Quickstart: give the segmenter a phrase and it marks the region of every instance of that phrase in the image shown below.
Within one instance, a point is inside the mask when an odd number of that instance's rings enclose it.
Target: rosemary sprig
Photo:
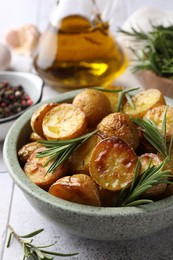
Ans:
[[[148,168],[142,172],[139,171],[140,165],[140,161],[139,159],[134,174],[134,178],[129,189],[123,189],[120,193],[118,198],[115,203],[115,206],[135,206],[143,204],[147,204],[153,202],[153,200],[149,199],[144,199],[140,196],[150,188],[158,184],[162,183],[173,184],[173,179],[172,181],[169,179],[173,178],[172,174],[170,174],[170,170],[163,170],[164,165],[169,161],[169,157],[166,157],[162,163],[158,166],[156,166],[149,164]]]
[[[119,95],[118,99],[117,112],[120,112],[121,111],[123,98],[125,96],[130,105],[134,110],[135,108],[135,107],[132,100],[131,96],[132,95],[128,94],[134,91],[139,90],[138,86],[137,88],[123,89],[114,89],[116,90],[111,89],[107,89],[100,87],[95,87],[95,89],[105,92],[107,92],[118,93]]]
[[[75,138],[68,140],[60,140],[56,141],[52,140],[38,140],[38,142],[44,145],[47,149],[43,151],[37,153],[36,157],[39,158],[48,157],[48,159],[44,166],[45,167],[51,160],[52,162],[50,166],[47,171],[48,172],[54,172],[57,167],[63,162],[78,148],[89,138],[97,132],[97,130],[91,132],[81,136],[77,138]]]
[[[170,142],[169,147],[167,147],[166,136],[166,120],[167,106],[166,108],[163,117],[162,124],[162,128],[161,132],[153,121],[146,118],[143,119],[139,118],[133,119],[133,120],[137,125],[141,127],[140,130],[143,131],[144,136],[155,148],[164,158],[169,157],[170,161],[171,159],[171,153],[173,141],[173,135]]]
[[[162,123],[162,130],[160,131],[156,125],[152,120],[146,119],[137,118],[133,120],[140,128],[143,132],[145,137],[156,149],[164,158],[163,162],[157,167],[153,165],[149,164],[148,168],[144,171],[140,173],[140,161],[138,160],[134,174],[133,180],[129,189],[122,189],[118,197],[115,202],[115,206],[134,206],[148,203],[153,202],[153,200],[147,199],[141,199],[141,195],[147,190],[152,187],[160,183],[173,184],[173,180],[171,180],[173,176],[170,172],[170,170],[163,170],[164,165],[168,162],[172,165],[171,158],[171,154],[173,142],[173,134],[170,142],[169,147],[167,147],[166,136],[166,116],[168,107],[166,107],[164,113]]]
[[[151,30],[148,32],[144,32],[140,27],[138,31],[132,27],[130,32],[119,28],[119,32],[120,32],[130,37],[137,43],[142,42],[144,47],[139,49],[130,48],[134,55],[136,59],[134,60],[137,62],[133,67],[134,72],[141,70],[150,70],[156,73],[157,75],[173,79],[173,25],[167,26],[159,25],[155,26],[151,24]]]
[[[11,240],[13,235],[21,245],[23,250],[23,260],[27,259],[40,260],[52,260],[55,258],[51,256],[53,256],[70,257],[78,254],[79,253],[75,253],[65,254],[52,251],[48,251],[44,249],[52,246],[56,244],[56,242],[52,244],[43,246],[37,246],[32,243],[34,239],[30,239],[42,232],[45,229],[40,229],[26,235],[18,235],[10,225],[8,225],[9,229],[11,230],[8,239],[7,244],[7,248],[9,248],[11,244]]]

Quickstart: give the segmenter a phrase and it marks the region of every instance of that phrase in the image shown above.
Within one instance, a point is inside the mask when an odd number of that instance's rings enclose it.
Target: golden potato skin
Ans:
[[[73,152],[68,161],[69,169],[70,174],[74,174],[81,173],[89,175],[89,163],[91,155],[93,150],[97,144],[101,139],[98,135],[97,136],[96,134],[92,136],[85,142],[76,150]]]
[[[40,136],[35,132],[32,132],[29,137],[29,141],[33,142],[36,141],[46,139]]]
[[[157,198],[159,200],[169,197],[173,195],[173,184],[168,184],[166,188]]]
[[[126,142],[121,139],[117,137],[112,137],[105,139],[98,143],[93,152],[91,156],[89,168],[91,176],[97,184],[105,189],[116,191],[123,189],[121,188],[129,187],[133,179],[134,175],[135,168],[138,160],[138,158],[134,151]]]
[[[62,103],[55,107],[50,110],[45,116],[43,120],[43,124],[42,124],[44,136],[49,140],[62,140],[75,138],[85,133],[87,126],[87,122],[85,114],[80,108],[75,106],[76,105],[66,103]]]
[[[24,167],[24,171],[26,175],[30,180],[41,188],[45,190],[48,190],[51,185],[58,179],[64,176],[67,172],[68,166],[67,168],[67,163],[63,163],[53,172],[47,173],[47,171],[51,164],[51,162],[49,162],[47,166],[44,167],[44,165],[48,159],[48,157],[40,158],[38,158],[36,157],[37,153],[46,149],[45,147],[40,147],[42,148],[39,148],[32,153],[28,159]]]
[[[149,90],[142,91],[131,98],[135,107],[135,109],[131,107],[129,103],[127,101],[123,107],[123,112],[134,118],[141,117],[143,117],[148,110],[152,108],[157,106],[166,104],[163,94],[158,90],[156,89],[147,89]]]
[[[111,113],[117,112],[118,108],[119,94],[119,92],[105,92],[107,91],[103,92],[108,99],[109,99],[111,106]],[[106,90],[123,90],[123,88],[118,86],[117,86],[110,85],[103,88]],[[126,99],[124,95],[122,102],[123,106],[127,100]]]
[[[122,139],[126,142],[134,149],[136,149],[139,144],[139,138],[137,128],[135,124],[133,122],[128,115],[125,114],[120,112],[121,113],[116,112],[118,113],[113,113],[108,115],[104,118],[102,120],[98,125],[97,128],[101,134],[102,135],[106,137],[116,136]]]
[[[153,165],[158,167],[161,163],[162,162],[159,157],[155,154],[151,153],[145,153],[139,157],[141,164],[141,172],[145,171],[148,167],[150,163],[151,167]],[[154,186],[150,188],[146,191],[143,193],[142,197],[149,198],[155,197],[161,194],[166,188],[167,184],[165,183],[161,183],[159,184]]]
[[[144,119],[148,119],[153,121],[156,125],[158,128],[161,133],[162,131],[162,124],[165,111],[165,110],[167,106],[166,121],[166,138],[167,142],[170,142],[172,134],[173,134],[173,107],[164,105],[160,105],[162,106],[158,106],[147,111],[147,112],[144,117]]]
[[[98,187],[90,176],[83,174],[77,174],[70,176],[66,176],[62,178],[57,181],[50,187],[49,192],[49,193],[62,199],[81,204],[93,206],[100,206],[100,201]]]
[[[37,149],[43,146],[40,143],[36,142],[31,142],[27,144],[26,144],[21,148],[19,149],[18,153],[18,157],[21,163],[26,163],[30,155]]]
[[[92,128],[96,126],[101,120],[104,117],[110,113],[111,113],[111,107],[110,103],[108,99],[103,92],[93,89],[85,89],[77,95],[76,96],[73,101],[73,104],[81,109],[85,114],[87,119],[88,127],[88,128]]]
[[[43,119],[47,112],[48,112],[54,107],[59,105],[56,103],[47,103],[49,104],[45,104],[40,107],[35,111],[34,112],[31,118],[31,127],[34,132],[38,134],[38,136],[40,136],[44,138],[44,134],[43,132],[42,125]]]

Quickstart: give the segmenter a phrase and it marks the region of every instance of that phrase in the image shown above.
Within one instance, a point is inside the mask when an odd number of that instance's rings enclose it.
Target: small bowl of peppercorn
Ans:
[[[36,74],[24,72],[6,72],[2,71],[4,72],[0,72],[0,130],[0,141],[3,141],[9,129],[17,118],[29,108],[34,105],[40,102],[42,98],[42,93],[44,82],[42,78]]]

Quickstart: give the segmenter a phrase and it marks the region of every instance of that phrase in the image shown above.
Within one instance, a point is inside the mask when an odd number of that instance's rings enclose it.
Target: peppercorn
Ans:
[[[16,114],[27,108],[33,104],[33,102],[28,94],[26,93],[21,85],[13,86],[11,86],[9,82],[5,81],[1,82],[0,83],[0,119]]]

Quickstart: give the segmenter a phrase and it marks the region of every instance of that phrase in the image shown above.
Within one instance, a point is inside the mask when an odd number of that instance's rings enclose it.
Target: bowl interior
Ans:
[[[25,144],[31,132],[30,121],[31,116],[34,110],[38,108],[41,104],[53,102],[70,102],[75,95],[82,90],[76,90],[63,94],[59,95],[55,98],[46,101],[39,104],[25,112],[20,118],[18,118],[9,131],[5,140],[3,153],[5,162],[7,166],[9,172],[12,178],[19,187],[28,195],[52,207],[65,209],[65,210],[87,215],[96,215],[100,217],[107,216],[114,216],[140,215],[144,216],[153,212],[159,212],[172,207],[173,203],[173,196],[150,204],[137,207],[116,207],[118,208],[106,207],[103,208],[97,207],[81,205],[76,203],[69,202],[53,196],[38,187],[29,180],[25,175],[19,163],[17,156],[17,150]]]
[[[33,102],[33,104],[32,106],[36,104],[41,101],[43,89],[44,82],[42,78],[39,76],[35,74],[23,72],[0,72],[0,82],[6,81],[9,82],[12,87],[14,87],[20,85],[22,86],[25,92],[29,95]],[[0,119],[0,124],[14,119],[21,115],[24,111],[24,110],[20,112],[9,117]]]

